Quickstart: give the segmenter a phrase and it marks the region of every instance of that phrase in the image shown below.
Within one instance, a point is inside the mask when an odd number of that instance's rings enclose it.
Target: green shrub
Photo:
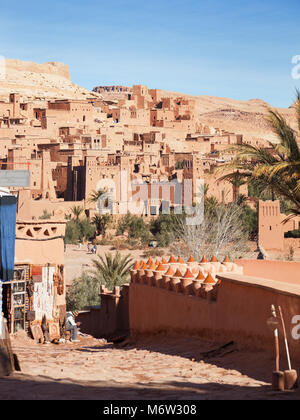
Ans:
[[[84,219],[79,221],[79,224],[81,236],[80,239],[81,241],[86,240],[90,241],[91,240],[95,238],[96,234],[96,228],[94,224],[92,223],[91,223],[90,219]]]
[[[65,239],[65,243],[68,244],[74,244],[78,243],[80,236],[80,229],[79,224],[73,220],[67,222],[66,226]]]
[[[77,220],[74,219],[67,222],[66,227],[65,239],[65,243],[70,244],[75,244],[84,240],[90,241],[95,237],[96,229],[95,225],[91,223],[89,219]]]
[[[250,206],[246,205],[245,204],[242,208],[242,212],[241,216],[243,221],[243,224],[245,229],[248,233],[249,234],[249,238],[253,240],[257,237],[258,231],[258,215],[257,210],[253,210]]]
[[[52,214],[45,209],[43,211],[43,215],[39,217],[40,220],[44,220],[51,219],[52,215]]]
[[[103,235],[103,237],[105,237],[107,229],[112,223],[112,217],[110,214],[106,214],[100,215],[102,214],[97,214],[93,217],[92,221],[96,228],[97,235]]]
[[[120,235],[122,235],[129,230],[130,224],[132,219],[132,215],[128,212],[126,215],[122,216],[118,222],[116,235],[117,233],[118,237]]]
[[[300,238],[300,229],[296,230],[294,230],[286,232],[284,235],[285,238]]]
[[[100,284],[99,280],[89,275],[84,271],[81,276],[73,281],[71,286],[70,286],[66,295],[66,300],[67,310],[69,311],[77,309],[78,310],[82,310],[87,309],[91,306],[96,306],[100,304],[100,295],[99,297],[100,289]]]
[[[111,250],[120,250],[129,249],[129,244],[128,242],[123,240],[123,239],[116,238],[116,239],[112,241],[112,246]]]
[[[100,240],[96,240],[95,243],[97,245],[108,246],[112,244],[112,241],[108,239],[104,238]]]
[[[128,245],[129,249],[133,250],[136,249],[140,249],[140,244],[139,240],[133,239],[129,239],[127,243],[128,243]]]
[[[143,254],[143,258],[156,257],[162,257],[164,255],[164,251],[160,249],[154,248],[153,249],[145,250]]]
[[[112,246],[111,250],[126,250],[124,249],[132,250],[136,250],[141,249],[142,246],[140,240],[132,239],[125,240],[123,239],[117,238],[109,243],[113,245]]]
[[[158,218],[151,220],[150,227],[151,232],[154,236],[158,243],[158,246],[162,247],[166,247],[170,245],[178,235],[178,231],[179,221],[185,217],[184,214],[178,215],[173,213],[168,214],[160,214]]]
[[[117,230],[117,235],[122,235],[127,232],[129,239],[139,239],[143,245],[148,242],[150,238],[149,226],[147,225],[142,217],[136,215],[132,215],[128,213],[120,219],[118,223]]]

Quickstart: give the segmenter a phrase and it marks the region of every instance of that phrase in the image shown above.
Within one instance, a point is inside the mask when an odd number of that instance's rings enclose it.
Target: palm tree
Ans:
[[[243,194],[239,194],[236,199],[236,204],[240,206],[244,206],[247,202],[248,198],[247,196]]]
[[[226,180],[232,184],[233,190],[233,201],[236,202],[240,194],[239,195],[240,187],[243,185],[247,182],[244,176],[237,170],[238,171],[234,172],[228,176],[227,176]]]
[[[95,224],[97,231],[97,233],[98,235],[103,234],[103,237],[105,237],[106,232],[107,228],[111,222],[112,220],[112,216],[109,214],[99,215],[101,214],[96,214],[92,219],[92,223]]]
[[[113,287],[122,285],[129,280],[129,271],[133,264],[130,253],[123,257],[118,251],[116,254],[109,253],[105,254],[105,259],[101,256],[97,254],[97,258],[92,260],[94,268],[91,272],[93,278],[98,280],[100,284],[104,284],[107,288],[112,289]]]
[[[108,192],[108,188],[107,187],[103,188],[105,189],[95,190],[92,191],[88,200],[89,203],[96,203],[99,211],[102,212],[103,209],[108,209],[110,204],[112,204],[112,197],[110,192]],[[101,196],[103,201],[105,202],[100,202]]]
[[[105,194],[107,193],[107,189],[101,189],[99,190],[93,190],[90,194],[90,196],[88,200],[89,203],[97,203],[100,197]]]
[[[205,182],[202,188],[202,191],[204,203],[204,207],[205,211],[213,211],[219,204],[219,203],[218,199],[214,196],[208,196],[209,187],[210,186],[206,183]]]
[[[206,183],[205,182],[202,188],[204,189],[202,189],[204,200],[207,198],[209,189],[209,185]]]
[[[277,196],[285,199],[291,203],[289,210],[290,215],[285,222],[291,218],[300,215],[300,148],[297,139],[297,133],[289,126],[284,117],[274,110],[270,109],[268,119],[271,124],[273,130],[279,139],[279,143],[275,143],[269,142],[269,148],[257,147],[246,144],[239,145],[231,149],[237,152],[232,164],[224,166],[239,171],[240,176],[247,180],[248,184],[258,186],[261,193],[266,191],[271,193],[273,200]],[[297,90],[297,98],[294,106],[296,113],[299,131],[300,131],[300,92]],[[235,172],[222,176],[219,180],[231,180]]]
[[[77,206],[75,205],[71,208],[72,214],[73,212],[74,218],[77,222],[78,221],[80,217],[83,212],[83,208],[81,206]]]

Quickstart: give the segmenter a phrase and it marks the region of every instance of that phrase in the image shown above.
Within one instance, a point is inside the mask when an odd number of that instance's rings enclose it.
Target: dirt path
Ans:
[[[20,335],[12,340],[14,350],[19,356],[22,372],[5,379],[0,379],[0,399],[67,399],[130,400],[153,399],[165,400],[208,399],[300,399],[300,392],[276,393],[272,391],[269,382],[274,362],[264,354],[250,353],[234,350],[228,354],[204,360],[202,353],[216,347],[209,343],[198,339],[157,337],[140,340],[119,348],[103,340],[98,340],[91,337],[82,338],[79,344],[45,345],[38,344],[24,336]]]

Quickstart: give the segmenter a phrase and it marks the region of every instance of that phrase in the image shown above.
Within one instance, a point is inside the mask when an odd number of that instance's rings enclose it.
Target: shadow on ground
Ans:
[[[266,383],[271,384],[272,371],[275,369],[275,361],[273,352],[268,353],[264,351],[250,351],[245,349],[241,349],[234,343],[222,350],[222,346],[227,343],[214,343],[197,338],[185,337],[170,337],[163,335],[157,335],[152,337],[141,337],[134,339],[128,339],[123,343],[116,344],[108,343],[104,346],[78,348],[77,351],[84,352],[93,352],[114,347],[124,351],[134,349],[160,353],[173,356],[183,357],[192,360],[196,363],[202,361],[227,370],[234,370],[240,372],[241,374]],[[288,369],[286,358],[282,353],[280,369],[283,370]],[[300,365],[298,364],[292,367],[300,373]],[[221,348],[221,350],[215,352],[213,351]]]
[[[43,376],[33,377],[27,375],[17,374],[7,378],[0,379],[0,400],[7,400],[115,400],[213,400],[217,399],[221,400],[268,399],[281,399],[286,400],[299,399],[299,392],[274,393],[269,386],[261,387],[244,387],[213,383],[199,384],[194,384],[187,382],[169,382],[157,384],[153,383],[147,384],[139,383],[134,386],[125,383],[123,384],[110,381],[97,381],[69,383],[67,379],[54,381],[53,379]]]

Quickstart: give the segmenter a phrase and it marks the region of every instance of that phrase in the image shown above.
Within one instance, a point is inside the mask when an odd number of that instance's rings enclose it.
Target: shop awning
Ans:
[[[0,281],[9,281],[13,280],[14,272],[15,246],[16,224],[16,204],[17,200],[15,196],[2,196],[0,199]]]

